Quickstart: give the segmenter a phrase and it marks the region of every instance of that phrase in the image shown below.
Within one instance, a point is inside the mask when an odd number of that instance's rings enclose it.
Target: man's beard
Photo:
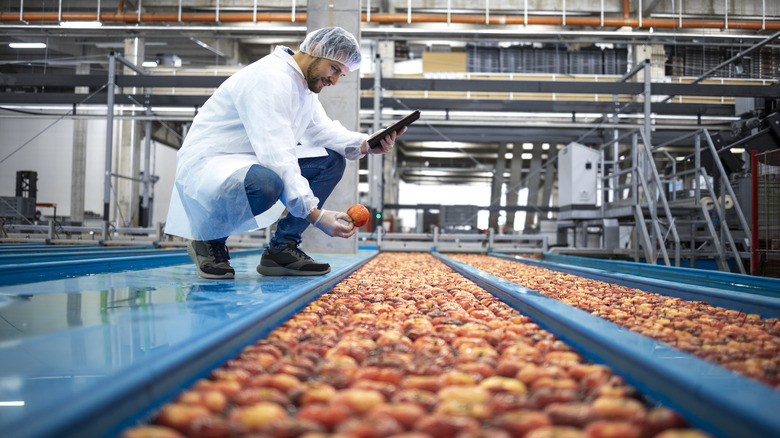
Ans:
[[[307,70],[307,76],[306,74],[307,83],[309,90],[315,93],[319,93],[323,87],[321,78],[315,78],[317,68],[321,61],[320,57],[313,61],[309,66]]]

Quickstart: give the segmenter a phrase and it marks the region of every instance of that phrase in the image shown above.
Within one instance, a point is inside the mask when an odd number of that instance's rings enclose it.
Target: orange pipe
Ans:
[[[180,21],[178,13],[151,13],[141,14],[140,21],[136,13],[101,13],[99,18],[96,13],[69,13],[62,13],[62,21],[94,21],[135,23],[144,22],[216,22],[216,13],[206,12],[182,13]],[[726,24],[724,20],[704,20],[690,19],[682,20],[682,27],[678,19],[643,19],[641,28],[701,28],[724,29]],[[523,16],[491,15],[488,19],[488,25],[519,25],[526,24]],[[371,23],[406,23],[408,19],[407,14],[371,14]],[[253,14],[245,12],[225,12],[219,14],[219,22],[253,22]],[[60,18],[57,13],[42,13],[32,12],[23,14],[23,20],[27,22],[58,22]],[[601,17],[567,17],[566,26],[582,26],[601,27]],[[604,27],[639,27],[638,18],[614,18],[604,17]],[[449,18],[450,23],[485,25],[485,15],[456,15]],[[445,14],[414,14],[411,22],[420,23],[445,23],[449,20]],[[528,16],[528,25],[563,25],[563,17],[537,16]],[[257,13],[257,21],[293,22],[292,13]],[[729,29],[762,30],[761,21],[729,20]],[[0,21],[19,21],[19,14],[0,11]],[[780,19],[765,22],[763,29],[770,30],[780,30]],[[295,14],[295,22],[306,22],[306,14]],[[367,16],[363,13],[362,20],[367,22]]]
[[[629,0],[623,0],[623,18],[625,19],[629,18],[630,10],[629,4]]]

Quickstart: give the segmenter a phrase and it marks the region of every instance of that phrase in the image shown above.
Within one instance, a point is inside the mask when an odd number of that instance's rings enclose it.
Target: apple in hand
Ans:
[[[366,207],[360,204],[357,204],[352,206],[347,210],[347,214],[352,218],[353,223],[356,227],[360,227],[364,225],[368,222],[369,217],[369,213]]]

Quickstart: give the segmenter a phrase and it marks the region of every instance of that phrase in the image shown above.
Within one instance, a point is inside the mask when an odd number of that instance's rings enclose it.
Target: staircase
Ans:
[[[635,227],[634,259],[638,261],[642,259],[651,264],[658,264],[660,259],[667,266],[681,266],[681,260],[688,260],[693,267],[696,260],[713,259],[721,271],[731,272],[732,264],[739,273],[746,274],[743,259],[750,259],[750,231],[726,173],[719,161],[715,160],[718,170],[721,196],[709,196],[717,191],[712,179],[701,165],[700,159],[702,140],[713,157],[718,156],[712,139],[706,129],[694,133],[695,153],[695,168],[660,176],[652,154],[662,153],[662,145],[657,147],[647,146],[643,131],[638,130],[632,134],[632,153],[619,163],[617,159],[604,165],[605,173],[602,177],[603,199],[609,199],[604,204],[604,217],[619,219],[621,225]],[[670,195],[680,192],[689,195],[678,199],[670,199],[669,187],[676,187],[682,183],[683,187]],[[733,214],[727,214],[727,209],[733,209],[737,214],[736,221]]]

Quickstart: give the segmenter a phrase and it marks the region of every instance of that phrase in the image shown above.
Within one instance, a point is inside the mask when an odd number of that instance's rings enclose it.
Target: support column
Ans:
[[[541,195],[540,206],[547,207],[550,205],[554,184],[556,177],[555,166],[549,164],[551,157],[553,157],[552,152],[555,145],[550,145],[550,149],[548,151],[548,157],[544,173],[543,186]],[[547,212],[543,213],[539,213],[541,219],[547,219]]]
[[[399,181],[397,169],[397,150],[394,148],[390,153],[383,155],[382,166],[383,181],[382,182],[382,197],[384,204],[398,204]],[[381,41],[377,43],[378,54],[381,60],[381,78],[392,78],[394,73],[395,51],[395,45],[394,41]],[[398,217],[397,210],[386,211],[382,212],[389,218],[394,219]],[[392,97],[392,91],[381,91],[381,97]]]
[[[535,143],[532,152],[532,158],[530,164],[530,171],[528,179],[528,198],[527,205],[530,207],[534,207],[540,205],[539,189],[541,177],[541,164],[542,146]],[[537,213],[529,210],[526,216],[526,228],[530,227],[537,223],[536,219]]]
[[[504,181],[504,174],[506,167],[506,151],[507,147],[506,143],[499,143],[497,149],[497,157],[495,171],[493,178],[491,190],[491,207],[497,206],[501,206],[501,199]],[[489,228],[494,229],[498,234],[499,230],[498,217],[499,219],[499,211],[495,210],[491,210],[489,216]]]
[[[522,143],[514,143],[512,149],[512,159],[510,165],[510,178],[507,193],[507,206],[518,206],[518,192],[520,189],[520,183],[522,179]],[[516,212],[514,211],[507,211],[507,225],[505,233],[510,234],[510,230],[513,235]]]
[[[126,226],[139,226],[139,207],[140,185],[137,180],[140,176],[142,127],[142,122],[137,120],[122,120],[119,124],[120,135],[115,167],[118,177],[114,179],[117,195],[116,203],[117,213],[116,219],[118,224]],[[140,67],[145,56],[144,39],[138,37],[125,39],[124,59]],[[129,75],[136,75],[133,70],[125,66],[120,74]],[[134,87],[127,91],[131,94],[139,94],[140,90]],[[144,111],[132,111],[130,115],[143,115]]]
[[[87,142],[87,120],[75,118],[73,122],[73,140],[72,159],[70,220],[75,224],[81,225],[84,221],[85,201],[85,185]],[[87,63],[81,63],[76,66],[76,74],[86,75],[90,73],[90,65]],[[80,94],[89,94],[89,87],[75,87],[75,93]]]
[[[349,130],[359,130],[359,116],[360,70],[348,73],[335,87],[327,87],[319,94],[319,99],[329,117],[338,121]],[[335,0],[328,2],[309,0],[307,4],[307,32],[330,26],[339,26],[350,32],[360,41],[360,27],[361,17],[359,0]],[[348,160],[343,178],[324,205],[325,210],[345,211],[358,200],[358,162]],[[333,238],[310,226],[302,235],[302,246],[305,251],[336,253],[357,253],[357,239],[354,237],[350,239]]]

